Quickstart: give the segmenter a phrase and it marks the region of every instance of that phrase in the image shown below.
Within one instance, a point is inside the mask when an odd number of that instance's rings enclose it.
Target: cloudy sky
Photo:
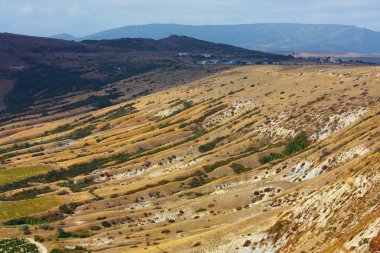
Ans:
[[[155,23],[171,23],[200,25],[201,24],[217,24],[278,23],[289,23],[348,24],[380,31],[380,0],[80,0],[0,0],[0,32],[8,32],[33,35],[47,36],[60,33],[69,33],[77,36],[81,36],[107,29],[129,25]]]

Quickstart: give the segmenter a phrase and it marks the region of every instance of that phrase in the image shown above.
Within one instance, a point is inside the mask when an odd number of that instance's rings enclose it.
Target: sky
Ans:
[[[200,25],[244,24],[259,23],[296,23],[319,24],[343,24],[352,25],[373,30],[380,31],[380,0],[78,0],[0,0],[0,32],[8,32],[28,35],[47,36],[63,33],[67,33],[77,36],[82,36],[108,29],[130,25],[157,23],[164,24],[168,23]]]

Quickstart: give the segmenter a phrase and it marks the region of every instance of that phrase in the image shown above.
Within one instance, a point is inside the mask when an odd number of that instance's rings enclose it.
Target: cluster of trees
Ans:
[[[0,250],[1,252],[14,253],[40,253],[39,249],[38,248],[35,244],[31,243],[25,239],[14,238],[12,239],[0,239]]]

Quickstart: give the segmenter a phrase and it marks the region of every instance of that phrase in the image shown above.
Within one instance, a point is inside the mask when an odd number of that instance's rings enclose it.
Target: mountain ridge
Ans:
[[[87,40],[79,42],[32,36],[28,36],[6,33],[0,33],[0,85],[3,91],[0,95],[0,109],[6,109],[16,111],[20,111],[35,105],[40,100],[48,100],[55,97],[80,92],[86,92],[90,93],[101,90],[107,85],[115,82],[155,70],[171,68],[187,69],[195,76],[198,75],[191,70],[191,65],[205,59],[202,54],[207,53],[215,59],[234,60],[263,60],[269,58],[274,60],[287,59],[291,57],[260,52],[223,44],[218,44],[183,36],[172,36],[157,40],[142,38],[137,39]],[[185,57],[179,57],[178,54],[184,52],[192,54]],[[100,104],[109,104],[110,96]],[[118,98],[117,92],[112,92],[113,99]],[[227,66],[219,66],[216,68],[224,68]],[[203,66],[204,69],[213,67]],[[44,108],[43,104],[38,108]]]
[[[264,51],[318,51],[341,52],[372,53],[380,53],[380,32],[375,31],[350,25],[320,24],[273,23],[260,23],[256,24],[228,25],[198,25],[160,24],[137,25],[120,27],[102,31],[82,37],[75,38],[76,40],[101,39],[134,38],[145,38],[160,39],[174,34],[181,35],[217,43],[222,43],[252,49],[258,49]],[[63,35],[56,37],[62,39],[72,36]]]

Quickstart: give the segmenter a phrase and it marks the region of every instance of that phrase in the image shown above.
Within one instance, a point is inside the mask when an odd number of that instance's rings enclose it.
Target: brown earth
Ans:
[[[22,189],[51,187],[51,192],[36,196],[35,200],[47,196],[59,198],[62,203],[79,202],[74,213],[64,215],[59,220],[50,222],[53,230],[43,230],[37,225],[32,225],[32,235],[36,234],[48,239],[43,243],[48,249],[81,246],[94,252],[363,252],[376,252],[380,227],[380,175],[380,117],[380,68],[363,66],[311,66],[252,66],[225,70],[185,84],[178,82],[171,87],[99,110],[48,122],[19,118],[2,126],[0,142],[2,149],[11,148],[13,144],[31,143],[30,147],[2,152],[3,168],[47,164],[56,170],[63,168],[80,174],[47,182],[34,178],[28,183],[40,183]],[[285,153],[297,138],[307,138],[308,146],[293,153]],[[1,226],[0,237],[22,236],[18,228]],[[28,216],[41,217],[53,212],[60,212],[56,206],[51,209],[36,213],[30,212]],[[58,227],[73,234],[70,238],[56,240]],[[3,190],[2,198],[12,196],[21,191],[19,187]],[[274,161],[263,162],[271,153],[281,154]],[[86,126],[92,126],[86,134],[79,136]],[[70,128],[56,128],[69,123]],[[77,238],[81,233],[85,238]]]

